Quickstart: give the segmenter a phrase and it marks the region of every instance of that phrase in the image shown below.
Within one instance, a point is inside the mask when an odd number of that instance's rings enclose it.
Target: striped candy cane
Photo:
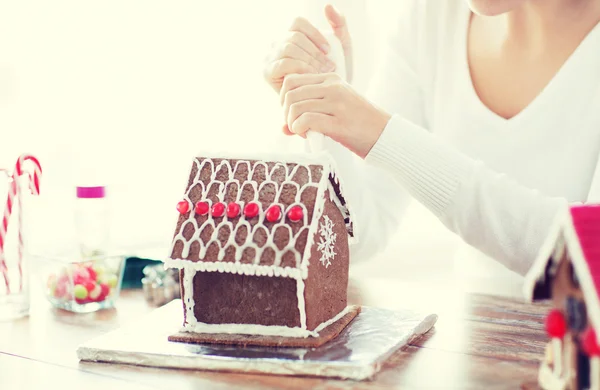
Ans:
[[[2,273],[6,284],[7,294],[9,291],[9,286],[8,271],[5,260],[4,252],[0,250],[0,270]],[[7,169],[0,169],[0,173],[1,172],[5,174],[9,184],[11,183],[11,177]],[[3,237],[1,232],[5,231],[3,225],[4,224],[0,225],[0,237]],[[9,187],[8,192],[10,192],[10,188]]]
[[[11,177],[8,191],[6,204],[0,229],[0,268],[4,276],[7,293],[10,293],[10,282],[8,274],[8,268],[6,263],[4,247],[6,235],[15,197],[17,197],[17,201],[19,206],[18,247],[18,267],[20,279],[19,285],[21,290],[23,283],[23,275],[22,271],[23,253],[22,220],[22,203],[19,185],[19,178],[24,174],[23,169],[24,162],[30,161],[33,165],[33,173],[26,172],[29,178],[28,182],[31,193],[35,195],[39,195],[39,185],[42,172],[41,166],[37,158],[31,155],[24,154],[19,157]]]

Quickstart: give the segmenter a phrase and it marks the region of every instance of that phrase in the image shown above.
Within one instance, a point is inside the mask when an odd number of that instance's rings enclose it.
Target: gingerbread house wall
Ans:
[[[308,272],[308,277],[305,281],[305,301],[307,329],[313,330],[320,324],[330,319],[347,307],[347,297],[349,262],[349,250],[348,235],[343,215],[331,200],[327,191],[323,214],[318,222],[318,228],[310,252]],[[326,266],[327,262],[321,262],[322,253],[319,249],[318,244],[324,238],[321,234],[321,228],[327,224],[327,218],[332,222],[331,232],[335,235],[334,257],[330,259],[330,265]]]
[[[193,281],[194,290],[193,295],[195,304],[194,313],[197,321],[209,324],[241,324],[276,325],[292,327],[300,327],[300,321],[296,290],[296,280],[291,278],[241,275],[237,274],[213,272],[197,272]],[[182,281],[184,275],[180,275]]]

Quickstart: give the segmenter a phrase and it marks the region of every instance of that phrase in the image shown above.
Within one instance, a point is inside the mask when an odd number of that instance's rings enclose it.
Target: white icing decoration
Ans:
[[[561,378],[555,375],[553,371],[550,368],[546,362],[542,362],[540,369],[538,373],[538,382],[540,386],[544,389],[549,390],[563,390],[567,389],[567,378]]]
[[[297,303],[298,305],[301,328],[303,329],[307,329],[306,320],[306,308],[304,294],[305,287],[304,280],[300,278],[296,279],[297,283],[296,291],[297,295]]]
[[[299,269],[288,267],[271,266],[244,263],[222,262],[196,262],[184,259],[166,259],[164,262],[166,268],[187,269],[191,269],[198,272],[215,272],[245,275],[276,277],[286,277],[296,279],[306,279],[307,275]]]
[[[197,271],[190,267],[186,267],[184,270],[184,275],[182,283],[183,285],[183,294],[182,298],[186,312],[186,324],[193,326],[197,323],[194,311],[195,303],[193,296],[193,279]]]
[[[538,383],[543,389],[550,390],[562,390],[568,388],[568,384],[571,379],[573,374],[570,369],[570,366],[563,361],[566,356],[571,356],[571,343],[565,342],[563,355],[563,341],[559,338],[552,338],[550,342],[550,346],[547,350],[551,356],[547,356],[542,362],[538,374]],[[552,363],[553,369],[550,368],[549,363],[550,359]]]
[[[347,314],[351,310],[351,306],[346,306],[342,311],[335,316],[329,320],[322,323],[315,328],[314,332],[318,333],[320,332],[330,325],[334,323],[340,319]]]
[[[271,325],[271,326],[248,324],[209,324],[198,322],[194,325],[185,324],[181,330],[182,332],[203,333],[238,334],[275,336],[303,338],[312,337],[318,337],[320,332],[337,321],[349,312],[352,307],[348,306],[331,319],[320,324],[312,331],[298,327],[291,327]]]
[[[554,372],[557,377],[560,377],[562,373],[563,354],[562,351],[562,340],[558,338],[552,338],[553,358],[554,358],[553,362]]]
[[[335,247],[337,235],[333,231],[334,224],[332,220],[326,215],[325,215],[319,229],[320,239],[317,248],[321,253],[320,261],[327,269],[336,255],[335,251]]]
[[[189,326],[185,325],[181,330],[183,332],[221,334],[237,334],[252,335],[275,336],[301,338],[305,338],[311,336],[319,336],[314,332],[296,327],[277,326],[273,325],[269,326],[252,324],[208,324],[199,322],[194,326]]]
[[[590,390],[600,390],[600,357],[596,356],[592,356],[590,360]]]

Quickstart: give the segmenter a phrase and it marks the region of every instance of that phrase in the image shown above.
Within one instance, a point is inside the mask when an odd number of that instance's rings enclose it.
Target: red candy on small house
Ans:
[[[211,213],[213,217],[222,217],[225,213],[225,206],[223,203],[219,202],[220,203],[216,203],[212,206]]]
[[[294,222],[296,222],[302,220],[303,216],[303,209],[299,206],[294,206],[288,211],[287,215],[290,220]]]
[[[267,221],[272,222],[276,222],[280,220],[281,216],[281,209],[278,205],[273,205],[267,209],[266,216]]]
[[[545,326],[547,334],[552,338],[563,338],[566,333],[567,327],[566,321],[564,316],[561,311],[557,309],[552,309],[548,314],[545,321]]]
[[[582,344],[584,352],[590,357],[595,356],[600,356],[600,347],[598,344],[595,331],[592,327],[588,327],[582,335]]]
[[[259,213],[260,209],[258,204],[253,202],[247,204],[244,208],[244,214],[247,218],[251,218],[256,217]]]
[[[188,212],[189,210],[189,204],[186,200],[178,202],[176,207],[178,211],[180,214],[184,214]]]
[[[240,213],[240,208],[239,204],[235,203],[236,202],[232,202],[228,204],[227,209],[227,217],[229,218],[233,218],[237,217]]]
[[[210,208],[208,203],[203,201],[199,201],[201,202],[197,202],[195,206],[195,213],[199,215],[205,215],[209,213]]]

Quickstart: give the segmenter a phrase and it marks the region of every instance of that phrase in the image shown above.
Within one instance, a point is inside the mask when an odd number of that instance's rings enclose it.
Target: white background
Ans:
[[[142,245],[149,243],[169,244],[176,216],[174,207],[183,190],[192,157],[203,150],[280,151],[296,147],[298,141],[279,135],[283,121],[276,95],[262,79],[263,60],[273,40],[281,36],[296,15],[306,15],[320,27],[326,27],[322,12],[325,1],[204,1],[90,0],[0,0],[0,167],[10,167],[20,152],[31,152],[39,156],[44,168],[42,194],[35,211],[31,237],[39,244],[68,242],[73,233],[72,212],[75,185],[105,184],[109,186],[114,240],[119,244]],[[402,274],[408,270],[448,266],[454,239],[427,213],[419,207],[412,207],[398,235],[399,242],[387,254],[361,271],[379,275]],[[365,90],[381,36],[393,24],[402,2],[386,1],[345,0],[333,2],[347,14],[356,47],[356,89]]]

